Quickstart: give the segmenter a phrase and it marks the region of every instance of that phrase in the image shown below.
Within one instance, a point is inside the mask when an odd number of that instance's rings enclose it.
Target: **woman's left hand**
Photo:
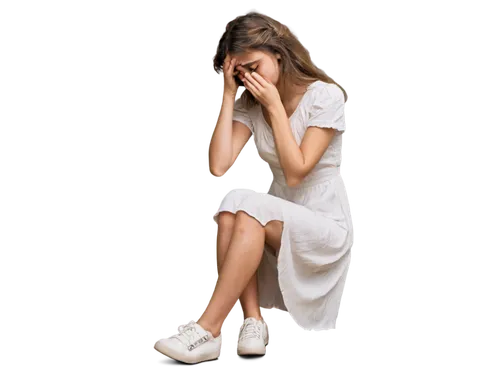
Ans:
[[[281,99],[278,91],[275,85],[254,71],[255,72],[250,73],[240,66],[236,68],[243,74],[242,80],[245,86],[252,94],[267,110],[272,108],[278,105],[282,105]]]

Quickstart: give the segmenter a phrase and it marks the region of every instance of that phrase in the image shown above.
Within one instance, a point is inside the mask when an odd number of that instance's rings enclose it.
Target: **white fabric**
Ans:
[[[344,101],[343,92],[337,85],[316,80],[310,85],[290,119],[290,127],[299,146],[308,126],[331,127],[337,129],[331,143],[318,163],[297,187],[288,187],[276,153],[272,129],[265,121],[260,105],[245,110],[239,98],[235,103],[233,119],[243,123],[252,131],[259,156],[268,163],[273,174],[273,180],[267,194],[248,189],[233,189],[223,199],[213,218],[217,224],[219,213],[223,211],[236,212],[242,210],[256,219],[264,226],[271,220],[283,221],[282,243],[276,257],[266,243],[263,256],[257,271],[259,287],[259,305],[265,308],[277,308],[288,312],[299,326],[307,330],[335,329],[342,295],[350,262],[353,239],[353,230],[349,204],[343,180],[340,174],[342,136],[345,130]]]

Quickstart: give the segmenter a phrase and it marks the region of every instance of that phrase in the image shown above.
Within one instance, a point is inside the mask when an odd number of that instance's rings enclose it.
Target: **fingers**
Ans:
[[[257,96],[257,90],[255,88],[247,79],[243,78],[242,82],[246,89],[255,97]]]
[[[234,77],[232,74],[234,66],[234,63],[235,59],[233,58],[228,54],[224,59],[223,68],[224,82],[224,86],[225,90],[231,91],[232,94],[238,87],[239,86],[237,82],[236,83]]]
[[[226,73],[234,75],[234,63],[236,59],[234,58],[230,58],[230,57],[228,54],[225,59],[224,66],[224,70]]]
[[[237,66],[235,71],[239,72],[238,74],[238,78],[243,81],[244,78],[251,82],[256,88],[262,87],[265,88],[268,84],[268,82],[261,75],[256,72],[251,72],[250,69],[242,67],[243,66]]]
[[[248,69],[240,65],[239,65],[234,69],[237,69],[239,71],[244,72],[242,73],[249,71]]]
[[[261,90],[265,85],[266,84],[262,82],[263,78],[255,72],[251,73],[247,72],[244,75],[245,81],[251,84],[255,91],[256,90]]]
[[[248,88],[255,97],[259,91],[258,87],[256,87],[256,85],[248,79],[244,79],[243,82],[246,88]]]
[[[246,72],[245,75],[245,81],[249,82],[252,86],[253,87],[257,88],[261,86],[259,84],[250,73]]]
[[[245,73],[250,71],[244,67],[240,65],[239,65],[235,67],[236,73],[240,79],[241,80],[243,81],[243,78],[245,78]]]
[[[254,72],[250,74],[249,75],[247,78],[249,80],[253,80],[251,81],[255,84],[260,84],[260,86],[265,87],[267,83],[264,78],[257,73],[255,72]]]
[[[250,73],[249,69],[245,68],[241,66],[237,66],[236,68],[238,71],[239,76],[242,81],[248,81],[248,79],[247,72],[248,74]]]

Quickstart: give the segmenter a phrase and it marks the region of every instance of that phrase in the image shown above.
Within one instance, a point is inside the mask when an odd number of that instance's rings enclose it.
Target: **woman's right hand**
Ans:
[[[237,90],[239,86],[238,85],[235,79],[235,73],[234,68],[236,59],[227,54],[226,58],[225,58],[223,66],[224,82],[224,93],[236,96]]]

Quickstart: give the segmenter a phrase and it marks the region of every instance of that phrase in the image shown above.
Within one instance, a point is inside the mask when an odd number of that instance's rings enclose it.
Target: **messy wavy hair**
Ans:
[[[285,89],[297,85],[308,85],[317,80],[335,84],[343,91],[345,102],[348,98],[346,91],[336,82],[312,62],[309,52],[299,41],[289,28],[270,17],[258,12],[252,11],[244,15],[235,18],[227,24],[226,29],[219,42],[213,62],[215,71],[219,74],[223,69],[224,61],[228,53],[232,55],[247,52],[251,50],[257,50],[273,54],[277,53],[281,54],[280,72],[277,86]],[[241,95],[241,99],[247,109],[259,103],[247,88]],[[236,77],[238,84],[242,85],[241,81]]]

